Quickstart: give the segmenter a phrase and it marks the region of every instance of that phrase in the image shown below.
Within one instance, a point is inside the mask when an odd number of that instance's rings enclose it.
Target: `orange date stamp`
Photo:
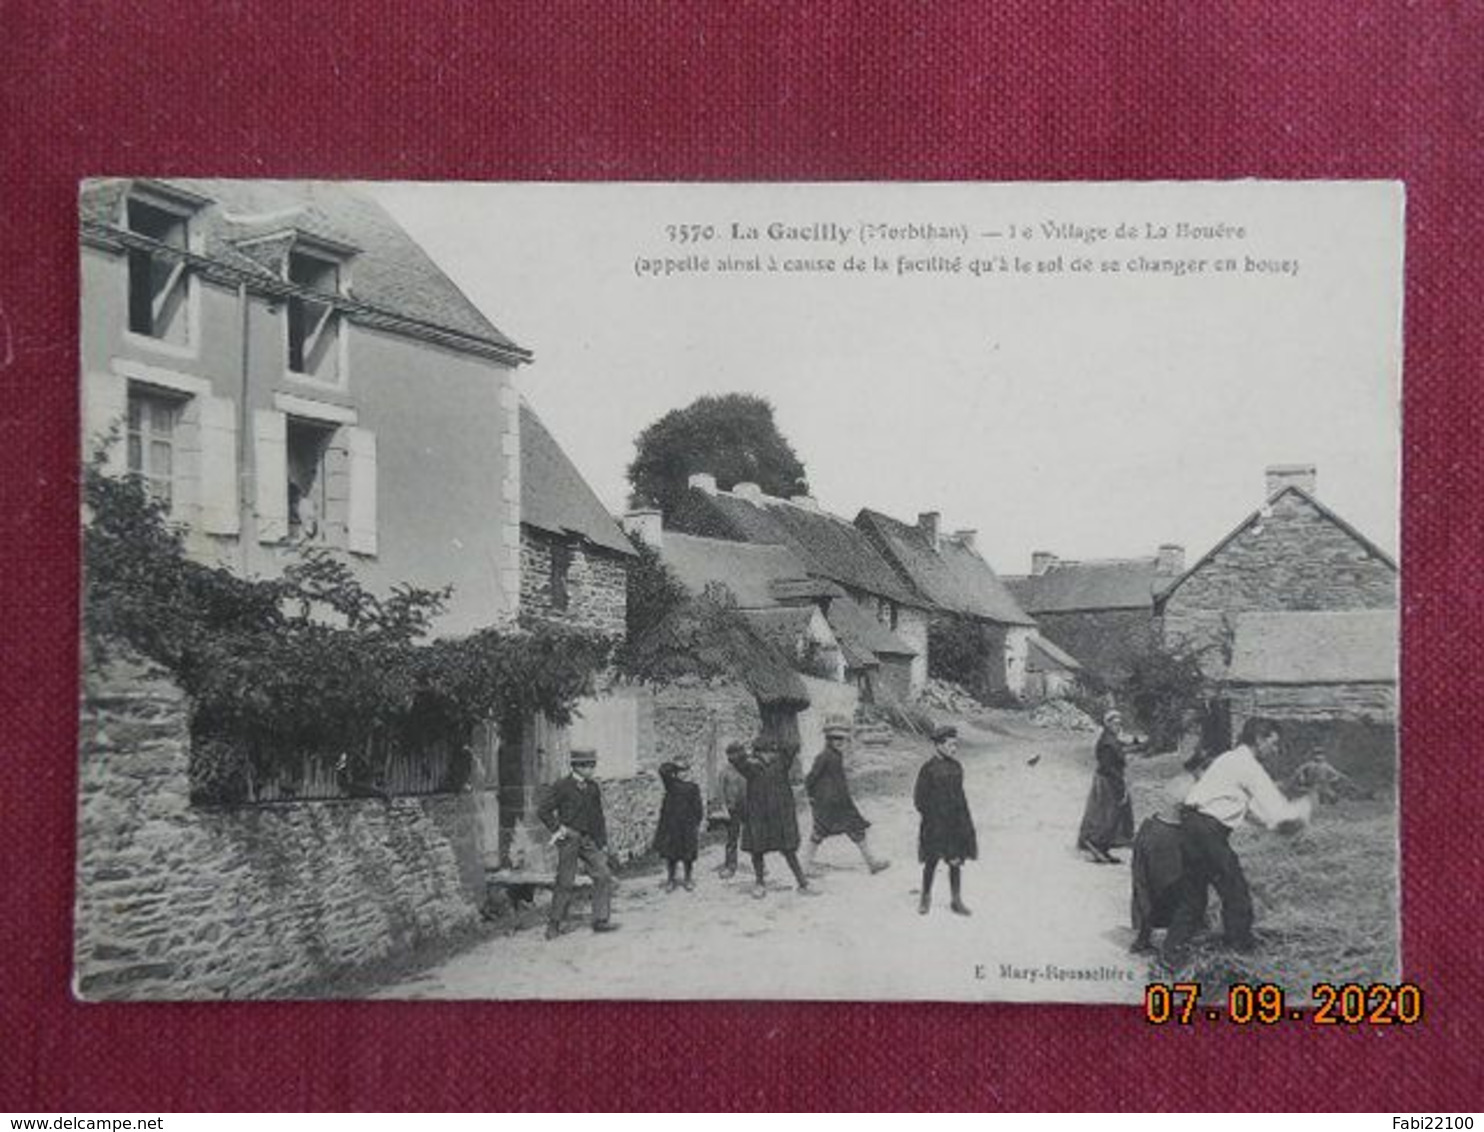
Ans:
[[[1143,1004],[1146,1021],[1154,1025],[1190,1025],[1205,1021],[1258,1026],[1298,1023],[1307,1025],[1361,1027],[1420,1024],[1424,1017],[1423,991],[1415,984],[1407,982],[1395,984],[1319,983],[1312,987],[1309,1004],[1290,1002],[1282,986],[1271,983],[1234,983],[1228,988],[1224,1008],[1216,1003],[1201,1003],[1201,984],[1196,982],[1154,983],[1147,984]]]

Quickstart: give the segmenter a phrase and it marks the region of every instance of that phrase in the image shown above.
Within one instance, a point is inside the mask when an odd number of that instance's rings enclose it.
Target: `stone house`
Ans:
[[[520,406],[521,614],[598,631],[615,639],[625,634],[628,568],[637,555],[631,543],[536,413],[523,400]]]
[[[862,530],[849,521],[822,510],[812,497],[800,496],[788,499],[766,495],[756,484],[740,483],[730,491],[719,490],[712,475],[694,474],[683,503],[664,519],[667,527],[688,534],[745,543],[786,547],[803,565],[809,577],[828,581],[842,589],[849,600],[900,644],[894,645],[879,634],[870,634],[882,648],[871,647],[880,665],[872,690],[880,699],[907,700],[921,691],[927,677],[931,601],[903,581]],[[867,649],[862,633],[845,630],[855,638],[852,647]],[[912,652],[906,657],[886,650],[904,645]],[[845,616],[858,625],[862,618],[852,612]]]
[[[1103,685],[1118,685],[1128,674],[1131,660],[1161,639],[1156,610],[1158,596],[1177,580],[1183,569],[1184,551],[1179,545],[1165,544],[1152,556],[1122,559],[1064,560],[1047,551],[1034,552],[1029,575],[1003,577],[1004,582],[1036,623],[1041,638],[1064,651],[1083,665],[1084,673]]]
[[[940,515],[936,512],[921,513],[915,526],[865,508],[854,521],[897,572],[902,581],[933,604],[934,627],[946,621],[966,622],[978,629],[983,646],[982,677],[972,682],[978,689],[1022,698],[1026,693],[1027,654],[1034,623],[975,547],[975,531],[962,530],[947,534],[940,531]]]
[[[1265,501],[1182,575],[1159,593],[1156,603],[1166,643],[1200,650],[1203,669],[1214,679],[1224,679],[1231,660],[1235,627],[1240,614],[1260,612],[1395,609],[1397,602],[1398,568],[1393,558],[1322,503],[1316,496],[1317,473],[1313,465],[1282,465],[1267,468]]]
[[[1222,686],[1234,729],[1255,714],[1276,719],[1284,725],[1284,763],[1279,772],[1288,770],[1321,749],[1338,769],[1378,786],[1394,779],[1398,668],[1398,616],[1394,608],[1326,611],[1245,612],[1236,616],[1231,661]]]
[[[1032,634],[1028,642],[1024,699],[1033,702],[1064,698],[1072,694],[1081,683],[1082,666],[1079,661],[1039,634]]]
[[[343,185],[303,182],[111,179],[88,181],[81,188],[81,345],[84,454],[106,441],[107,470],[140,475],[185,533],[189,554],[248,576],[273,576],[306,545],[343,553],[364,585],[384,594],[396,583],[453,590],[437,632],[456,635],[513,619],[521,594],[519,410],[512,372],[532,356],[492,325],[376,202]]]

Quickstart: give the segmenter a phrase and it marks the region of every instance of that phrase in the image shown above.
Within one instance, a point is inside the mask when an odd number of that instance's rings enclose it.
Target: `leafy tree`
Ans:
[[[1172,750],[1178,743],[1187,721],[1194,713],[1204,719],[1209,688],[1201,663],[1201,651],[1180,645],[1169,645],[1153,642],[1131,659],[1128,675],[1119,690],[1119,698],[1132,708],[1138,720],[1148,733],[1152,751]]]
[[[775,423],[773,409],[768,400],[744,393],[701,397],[684,409],[673,410],[643,430],[636,441],[636,456],[627,469],[632,488],[630,506],[656,506],[668,514],[674,510],[684,496],[690,474],[701,472],[713,474],[722,490],[741,482],[754,482],[771,495],[786,496],[808,492],[805,467]]]
[[[627,581],[626,634],[616,659],[619,669],[629,673],[633,660],[633,647],[650,630],[687,599],[687,591],[653,547],[636,536],[629,535],[638,557],[630,567]]]

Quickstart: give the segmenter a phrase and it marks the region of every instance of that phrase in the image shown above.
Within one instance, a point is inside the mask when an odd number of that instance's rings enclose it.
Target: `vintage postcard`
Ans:
[[[1404,189],[1396,183],[904,184],[393,184],[98,178],[80,185],[84,598],[75,992],[86,1000],[309,998],[1001,1000],[1139,1004],[1149,983],[1197,982],[1214,1002],[1243,985],[1312,1004],[1325,986],[1394,987],[1401,978],[1397,825],[1400,376]]]

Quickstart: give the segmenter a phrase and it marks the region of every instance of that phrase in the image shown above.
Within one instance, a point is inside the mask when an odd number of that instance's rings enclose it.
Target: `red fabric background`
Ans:
[[[1481,696],[1470,678],[1481,633],[1481,266],[1484,15],[1473,5],[1356,2],[999,4],[545,3],[184,4],[95,0],[71,5],[0,3],[0,247],[0,506],[4,652],[0,813],[8,862],[0,877],[0,1109],[104,1110],[585,1107],[1350,1107],[1416,1111],[1481,1106],[1480,752],[1471,739]],[[1411,1030],[1150,1028],[1133,1009],[996,1006],[329,1004],[79,1006],[69,999],[76,692],[76,181],[99,173],[438,179],[918,179],[1403,178],[1408,183],[1404,716],[1405,949],[1408,974],[1426,988],[1428,1020]]]

